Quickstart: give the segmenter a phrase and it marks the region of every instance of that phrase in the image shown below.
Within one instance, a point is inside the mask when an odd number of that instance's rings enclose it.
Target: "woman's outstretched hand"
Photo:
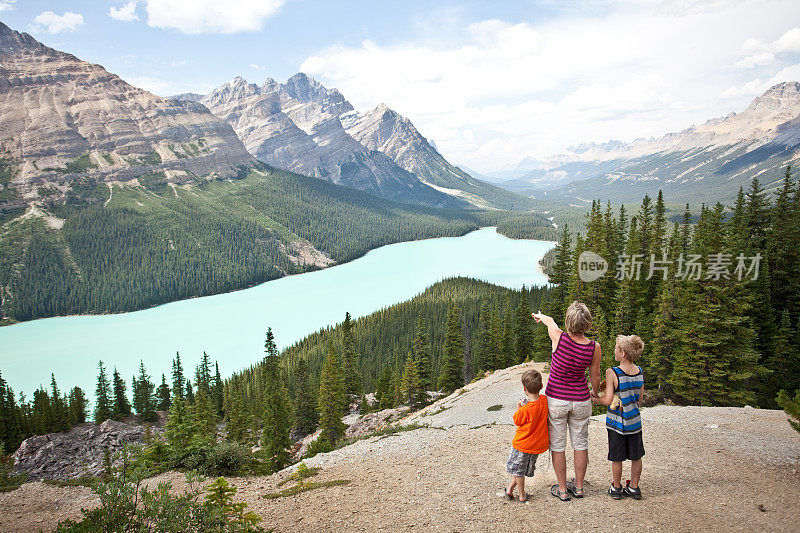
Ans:
[[[531,315],[537,323],[540,323],[543,316],[545,316],[540,312],[536,312],[538,313],[532,313]]]

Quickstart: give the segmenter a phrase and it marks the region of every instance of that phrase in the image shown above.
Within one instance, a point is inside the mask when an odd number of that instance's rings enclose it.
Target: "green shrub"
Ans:
[[[183,453],[170,455],[164,463],[170,468],[183,471],[195,471],[207,476],[235,476],[249,472],[254,462],[253,456],[248,448],[234,443],[224,442],[204,446],[194,447]],[[158,456],[158,452],[145,450],[144,457]],[[158,462],[154,461],[153,465],[158,471]]]
[[[782,409],[784,409],[785,413],[791,417],[787,420],[796,431],[800,432],[800,390],[796,391],[794,398],[791,398],[788,392],[782,389],[778,394],[777,398],[777,402]]]
[[[28,480],[28,475],[24,472],[16,474],[13,471],[14,462],[12,456],[4,454],[0,454],[0,493],[4,492],[8,492],[16,489]]]
[[[336,446],[327,440],[318,438],[309,445],[307,449],[306,458],[310,458],[320,453],[327,453],[336,449]]]
[[[500,404],[495,404],[497,405],[493,405],[487,408],[487,411],[491,411],[489,412],[496,411],[501,411],[503,406]]]
[[[137,447],[125,447],[115,458],[116,466],[112,467],[108,479],[95,482],[91,489],[100,497],[100,507],[90,510],[82,510],[83,518],[79,521],[65,520],[58,524],[57,531],[75,533],[103,531],[108,532],[143,532],[147,531],[174,532],[194,531],[228,533],[260,532],[264,531],[258,524],[261,518],[251,512],[247,512],[245,503],[232,501],[237,488],[221,478],[206,487],[208,494],[201,500],[203,478],[194,472],[187,475],[188,490],[178,495],[171,494],[171,483],[161,482],[154,490],[140,485],[148,472]]]

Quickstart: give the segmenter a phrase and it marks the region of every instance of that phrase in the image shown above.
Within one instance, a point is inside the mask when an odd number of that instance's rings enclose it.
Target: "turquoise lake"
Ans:
[[[140,311],[121,314],[47,318],[0,328],[0,372],[17,394],[22,390],[29,399],[40,384],[47,386],[53,371],[62,392],[77,384],[93,397],[99,360],[103,361],[110,376],[115,366],[127,382],[130,394],[130,381],[142,359],[157,385],[163,372],[170,381],[171,361],[179,351],[186,374],[193,380],[194,368],[205,351],[218,362],[223,376],[248,366],[262,358],[266,328],[271,326],[281,349],[326,326],[341,322],[348,311],[356,318],[411,298],[441,279],[461,275],[483,280],[510,288],[546,284],[546,277],[539,271],[538,262],[555,243],[530,240],[512,240],[498,234],[494,228],[483,228],[461,237],[432,239],[388,245],[371,251],[357,260],[322,270],[278,279],[236,292],[179,301]]]

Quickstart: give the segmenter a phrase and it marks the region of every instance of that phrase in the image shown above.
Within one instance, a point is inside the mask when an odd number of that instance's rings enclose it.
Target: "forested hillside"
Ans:
[[[352,260],[372,249],[389,243],[435,237],[462,235],[481,226],[501,224],[501,230],[519,236],[552,240],[556,234],[549,221],[540,215],[490,211],[452,211],[395,203],[357,190],[298,175],[263,167],[241,174],[239,179],[217,180],[195,185],[176,186],[165,182],[163,174],[141,175],[136,183],[106,185],[87,180],[80,186],[74,185],[64,203],[53,202],[0,224],[0,317],[19,321],[57,315],[130,311],[179,299],[236,290],[285,275]]]

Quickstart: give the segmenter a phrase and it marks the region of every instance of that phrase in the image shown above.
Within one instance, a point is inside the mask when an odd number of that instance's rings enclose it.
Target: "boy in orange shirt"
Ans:
[[[543,453],[549,449],[547,398],[543,395],[539,395],[542,385],[542,375],[537,371],[532,369],[524,372],[521,379],[527,400],[518,404],[518,408],[513,417],[514,422],[517,427],[507,465],[507,471],[512,475],[512,479],[504,494],[507,499],[512,500],[515,486],[519,491],[519,501],[525,503],[529,497],[524,489],[525,477],[533,477],[535,470],[535,464],[539,454]]]

